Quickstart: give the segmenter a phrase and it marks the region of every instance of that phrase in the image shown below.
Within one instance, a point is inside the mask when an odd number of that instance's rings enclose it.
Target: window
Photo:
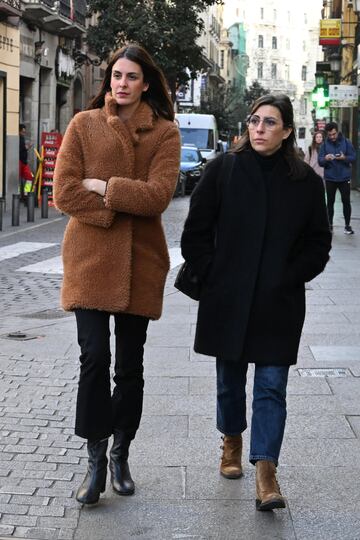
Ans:
[[[290,47],[290,40],[288,39],[286,39],[286,49],[288,49],[289,51]]]
[[[277,64],[273,63],[271,65],[271,77],[272,79],[276,79],[277,77]]]
[[[224,67],[224,55],[225,51],[223,50],[221,50],[220,53],[220,68],[223,69]]]
[[[288,22],[292,21],[291,20],[291,13],[289,10],[287,13]]]
[[[276,21],[277,19],[277,11],[275,8],[273,11],[273,20]]]
[[[263,62],[259,62],[257,66],[257,75],[258,79],[262,79],[263,77]]]
[[[306,41],[303,41],[303,51],[306,51]]]
[[[277,49],[277,37],[273,36],[272,39],[272,49]]]
[[[308,21],[307,18],[307,13],[304,13],[304,22],[306,25]]]
[[[300,102],[300,114],[303,115],[307,115],[308,109],[308,100],[306,98],[302,98]]]
[[[302,81],[306,81],[307,79],[307,66],[302,66],[301,75],[301,79]]]
[[[285,65],[285,69],[284,72],[285,76],[285,80],[287,80],[287,82],[290,78],[290,69],[289,65]]]
[[[264,19],[264,9],[262,6],[260,9],[260,18],[263,19]]]
[[[263,35],[259,35],[258,38],[258,48],[263,48],[264,44]]]
[[[300,127],[298,131],[298,138],[301,139],[305,139],[306,135],[306,128],[304,127]]]

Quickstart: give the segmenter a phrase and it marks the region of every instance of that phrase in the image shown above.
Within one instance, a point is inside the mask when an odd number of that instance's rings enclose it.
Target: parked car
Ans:
[[[215,158],[220,153],[223,151],[218,131],[215,115],[190,113],[176,113],[176,119],[179,126],[183,145],[195,145],[200,151],[203,157],[208,161]]]
[[[202,157],[200,150],[194,145],[189,144],[181,146],[181,161],[180,168],[181,172],[185,175],[185,193],[187,194],[191,193],[200,178],[206,159]]]

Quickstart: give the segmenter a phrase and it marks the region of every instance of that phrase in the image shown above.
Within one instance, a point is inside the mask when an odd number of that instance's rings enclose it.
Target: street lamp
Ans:
[[[100,66],[102,62],[102,60],[98,58],[91,58],[85,53],[79,50],[74,50],[73,53],[73,57],[75,61],[75,67],[78,68],[85,64],[86,65]]]
[[[330,63],[331,71],[335,72],[339,72],[341,68],[342,55],[341,57],[341,55],[337,53],[334,53],[330,55],[328,59],[329,63]]]
[[[352,1],[353,7],[353,11],[357,13],[359,13],[360,11],[360,0],[354,0]]]

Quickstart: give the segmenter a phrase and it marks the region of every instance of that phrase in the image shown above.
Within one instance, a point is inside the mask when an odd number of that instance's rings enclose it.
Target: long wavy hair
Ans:
[[[318,130],[316,131],[315,131],[312,138],[312,142],[310,146],[310,147],[312,151],[315,150],[319,151],[319,149],[321,145],[325,140],[325,135],[323,131],[322,130]],[[316,140],[316,136],[320,133],[322,136],[322,141],[321,143],[317,143]]]
[[[112,69],[115,63],[121,58],[125,58],[137,64],[141,67],[144,78],[144,82],[149,84],[148,90],[142,94],[142,100],[148,103],[155,115],[173,121],[174,119],[174,110],[172,102],[169,95],[168,86],[162,70],[158,67],[148,52],[143,47],[136,43],[128,43],[118,50],[114,52],[105,71],[105,75],[98,93],[91,101],[86,110],[89,110],[103,107],[105,102],[105,95],[111,91],[111,81]]]
[[[281,147],[283,155],[289,167],[291,176],[303,176],[305,169],[302,161],[297,154],[296,135],[293,109],[292,104],[288,96],[283,94],[276,95],[268,94],[257,99],[252,106],[250,114],[255,114],[258,109],[264,105],[269,105],[277,108],[281,115],[284,128],[291,128],[292,130],[289,136],[282,141],[282,145]],[[248,127],[232,151],[237,153],[251,149],[249,134]]]

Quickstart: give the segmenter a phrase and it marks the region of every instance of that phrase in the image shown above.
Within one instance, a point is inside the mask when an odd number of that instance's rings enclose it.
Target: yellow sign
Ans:
[[[341,41],[341,19],[324,19],[320,21],[320,30],[319,45],[340,45]]]

